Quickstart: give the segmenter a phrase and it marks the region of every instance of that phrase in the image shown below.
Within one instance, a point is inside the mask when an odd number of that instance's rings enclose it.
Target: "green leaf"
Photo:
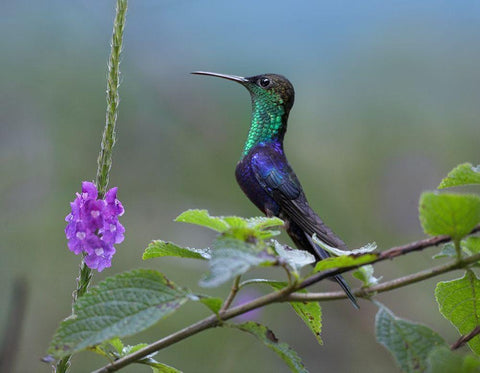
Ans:
[[[294,249],[287,246],[274,241],[274,247],[276,252],[278,256],[284,260],[291,271],[298,275],[300,269],[307,265],[314,263],[316,260],[314,256],[306,251]]]
[[[476,373],[480,372],[480,361],[477,357],[470,355],[463,356],[453,351],[446,347],[439,347],[433,349],[428,356],[427,361],[427,367],[426,373]]]
[[[240,229],[249,227],[248,226],[247,221],[243,218],[236,216],[228,216],[226,217],[222,217],[222,218],[229,226],[229,228]]]
[[[471,236],[461,241],[460,245],[462,252],[469,256],[480,253],[480,237]],[[457,256],[456,250],[454,244],[450,242],[445,244],[442,249],[439,253],[433,256],[434,259],[447,257],[452,258],[456,258]]]
[[[469,237],[462,241],[462,249],[469,255],[480,253],[480,237],[472,236]]]
[[[123,348],[121,357],[122,356],[125,356],[138,351],[145,347],[149,346],[148,345],[147,343],[138,343],[140,344],[132,345],[128,345]],[[150,355],[151,356],[153,356],[157,354],[159,352],[157,351]]]
[[[152,369],[153,373],[181,373],[183,372],[179,370],[166,364],[160,363],[152,359],[149,360],[152,360],[148,362],[146,361],[142,361],[143,364],[149,365]]]
[[[203,226],[237,239],[249,241],[253,238],[264,240],[280,234],[279,230],[270,230],[270,228],[283,226],[283,220],[276,218],[272,218],[260,217],[247,219],[235,216],[219,217],[210,216],[207,210],[187,210],[176,218],[177,221]]]
[[[113,347],[118,354],[121,354],[124,349],[124,345],[120,338],[116,337],[116,338],[111,339],[105,343],[107,343]]]
[[[289,302],[289,303],[297,314],[304,322],[307,326],[312,332],[320,345],[324,345],[321,337],[322,321],[322,311],[319,302],[303,302]],[[280,290],[287,286],[287,283],[283,282],[277,282],[271,281],[269,284],[276,290]],[[307,289],[303,289],[296,292],[307,293]]]
[[[438,189],[446,188],[456,186],[466,185],[473,184],[480,184],[480,165],[475,167],[470,163],[465,163],[459,165],[450,172],[447,177],[443,179],[438,187]]]
[[[125,347],[119,338],[115,338],[105,342],[116,350],[116,356],[113,357],[116,359],[129,355],[138,351],[148,346],[148,343],[141,343],[134,345],[126,345]],[[137,363],[150,366],[154,372],[163,373],[182,373],[182,372],[172,367],[162,363],[160,363],[153,358],[153,356],[157,355],[158,351],[148,355],[148,356],[140,359],[135,362]]]
[[[201,226],[206,227],[221,233],[227,231],[229,228],[229,224],[220,217],[214,217],[210,216],[207,210],[202,210],[192,209],[184,212],[177,217],[175,221],[187,223]]]
[[[331,257],[327,258],[320,261],[315,265],[314,272],[318,272],[334,268],[341,268],[359,265],[363,264],[368,263],[374,260],[378,257],[378,254],[362,254],[364,255],[353,256],[349,256],[343,255],[345,256]]]
[[[443,194],[426,192],[421,195],[419,206],[420,220],[425,233],[432,235],[448,235],[454,239],[459,240],[470,232],[480,221],[480,199],[477,195]]]
[[[250,321],[242,324],[226,324],[229,326],[249,333],[255,336],[269,348],[275,351],[284,361],[290,368],[292,372],[304,373],[308,373],[297,353],[285,343],[280,343],[272,331],[266,327],[258,323]]]
[[[281,233],[279,231],[269,230],[270,228],[283,225],[283,221],[277,218],[253,218],[247,219],[235,216],[227,216],[222,219],[229,224],[229,229],[223,233],[234,238],[246,241],[251,241],[253,238],[265,240]]]
[[[355,270],[352,274],[352,275],[363,283],[362,287],[367,288],[374,285],[377,285],[382,278],[382,277],[377,278],[373,275],[374,273],[374,267],[371,265],[365,265]]]
[[[201,280],[199,284],[204,287],[216,287],[248,271],[252,266],[271,265],[275,262],[275,258],[264,251],[260,251],[259,247],[253,243],[246,242],[229,237],[221,236],[214,241],[213,245],[212,256],[209,262],[210,266],[210,272]]]
[[[280,219],[276,217],[253,217],[255,218],[250,218],[246,219],[247,225],[251,228],[257,230],[263,230],[272,228],[277,227],[283,227],[284,223],[283,220]]]
[[[126,348],[120,338],[113,338],[103,342],[97,345],[87,348],[91,351],[113,360],[125,355],[124,351]]]
[[[223,299],[217,297],[213,297],[202,295],[198,295],[198,300],[216,314],[219,312],[223,303]]]
[[[377,246],[375,242],[367,244],[360,248],[352,250],[341,250],[330,246],[321,240],[314,234],[312,237],[313,241],[318,245],[331,254],[335,256],[353,255],[357,255],[369,253],[375,250]]]
[[[455,245],[452,243],[450,242],[444,245],[443,245],[442,249],[439,253],[435,254],[432,258],[434,259],[445,258],[456,258],[457,256]]]
[[[161,319],[169,315],[189,299],[189,293],[174,284],[157,271],[141,269],[123,273],[109,278],[101,282],[78,300],[74,307],[74,317],[64,320],[56,332],[48,351],[56,358],[61,358],[115,337],[122,337],[135,334],[151,326]]]
[[[480,281],[472,271],[468,270],[462,278],[449,281],[439,282],[436,287],[435,291],[435,295],[441,314],[453,324],[462,335],[471,332],[476,326],[480,325]],[[469,347],[477,354],[480,354],[480,336],[476,336],[468,342]]]
[[[143,255],[143,260],[159,257],[170,256],[186,258],[203,259],[209,259],[211,254],[209,249],[197,249],[185,247],[181,247],[171,242],[164,241],[160,240],[153,240],[147,247]]]
[[[394,356],[402,371],[410,373],[413,372],[424,372],[427,366],[426,360],[428,355],[433,348],[437,346],[446,346],[445,341],[435,332],[426,326],[408,321],[397,317],[388,309],[384,306],[379,304],[379,310],[377,313],[375,323],[375,330],[377,341],[388,349]]]

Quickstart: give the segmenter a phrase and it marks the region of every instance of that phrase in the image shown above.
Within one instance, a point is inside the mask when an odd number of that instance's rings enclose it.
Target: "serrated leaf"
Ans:
[[[245,240],[247,241],[253,238],[264,240],[280,234],[278,230],[270,230],[271,227],[283,226],[283,221],[277,218],[270,218],[262,217],[245,219],[241,217],[236,216],[218,217],[210,216],[207,210],[187,210],[175,219],[177,221],[203,226],[237,239]]]
[[[229,326],[249,333],[255,336],[269,348],[276,352],[290,368],[292,372],[304,373],[308,373],[297,353],[289,346],[285,343],[280,343],[272,331],[266,327],[258,323],[250,321],[242,324],[226,324]]]
[[[384,305],[379,305],[379,310],[377,313],[375,321],[375,330],[377,341],[388,349],[393,355],[403,371],[408,373],[419,372],[424,372],[427,366],[426,360],[430,352],[434,347],[441,346],[446,346],[445,341],[436,333],[425,325],[414,323],[397,317],[388,309]]]
[[[283,220],[280,219],[276,217],[252,217],[254,218],[250,218],[246,219],[247,225],[251,228],[257,230],[261,230],[268,229],[276,227],[282,227],[284,224]]]
[[[210,272],[198,283],[204,287],[216,287],[246,272],[253,266],[259,266],[270,265],[275,262],[275,258],[269,255],[264,251],[260,251],[256,244],[228,237],[222,236],[216,239],[213,244],[212,256],[209,262],[210,268]]]
[[[315,265],[314,272],[318,272],[334,268],[341,268],[359,265],[364,264],[370,262],[374,260],[378,257],[378,254],[362,254],[364,255],[352,256],[345,256],[331,257],[320,261]]]
[[[439,347],[433,349],[430,353],[427,359],[427,368],[426,373],[476,373],[480,372],[480,361],[477,357],[470,355],[464,356],[452,351],[446,347]]]
[[[322,321],[322,311],[319,302],[289,302],[289,303],[297,314],[303,321],[306,325],[312,332],[320,345],[323,345],[323,341],[321,337]],[[287,286],[287,283],[283,282],[276,282],[272,281],[268,283],[276,290],[280,290]],[[303,293],[307,293],[307,289],[303,289],[296,292]]]
[[[363,283],[362,287],[367,288],[371,286],[376,285],[378,284],[382,277],[377,278],[373,275],[374,273],[374,267],[371,265],[365,265],[355,270],[352,274],[352,275]]]
[[[236,229],[247,228],[248,226],[247,221],[243,218],[236,216],[229,216],[221,218],[228,224],[230,228],[238,228]]]
[[[153,240],[147,247],[143,255],[143,260],[159,257],[170,256],[186,258],[201,259],[210,259],[210,250],[206,249],[197,249],[179,246],[171,242],[164,241],[160,240]]]
[[[88,348],[88,350],[96,353],[108,358],[108,359],[113,360],[126,355],[126,350],[131,346],[124,346],[120,338],[113,338],[96,345]]]
[[[480,325],[480,281],[472,271],[468,270],[462,278],[449,281],[439,282],[436,287],[435,291],[435,295],[441,314],[453,324],[462,335],[471,332],[476,326]],[[468,342],[469,347],[477,354],[480,354],[480,336],[476,336]]]
[[[449,193],[441,194],[429,192],[425,192],[421,196],[419,205],[420,219],[424,232],[430,235],[447,235],[455,239],[460,239],[469,233],[480,221],[480,199],[477,195],[459,194],[453,194]]]
[[[227,231],[229,228],[229,224],[220,217],[214,217],[210,216],[207,210],[190,209],[184,212],[177,217],[175,221],[187,223],[201,226],[206,227],[221,233]]]
[[[56,332],[48,352],[58,359],[115,337],[122,337],[135,334],[147,328],[173,312],[189,299],[189,293],[185,290],[178,287],[157,271],[141,269],[123,273],[106,279],[77,300],[74,309],[75,317],[64,320]]]
[[[470,163],[465,163],[457,166],[449,173],[447,177],[443,179],[438,187],[438,189],[446,188],[456,186],[475,184],[480,184],[480,165],[475,167]]]
[[[454,244],[450,242],[443,246],[440,252],[436,254],[432,257],[433,259],[446,258],[456,258],[457,256],[456,250]]]
[[[369,253],[375,250],[377,246],[375,242],[367,244],[360,248],[352,250],[341,250],[337,248],[330,246],[324,242],[319,239],[316,234],[313,234],[312,238],[315,243],[331,254],[335,256],[353,255],[357,255]]]
[[[274,247],[276,252],[278,256],[284,260],[291,271],[297,274],[304,266],[314,263],[316,260],[314,256],[306,251],[294,249],[287,246],[274,241]]]
[[[118,354],[121,354],[124,349],[124,345],[120,338],[114,338],[106,342],[109,344],[113,347]]]

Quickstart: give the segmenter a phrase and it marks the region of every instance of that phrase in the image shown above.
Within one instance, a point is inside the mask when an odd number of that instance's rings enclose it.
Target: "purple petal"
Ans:
[[[98,200],[98,192],[94,183],[85,181],[82,184],[82,194],[76,193],[76,197],[74,201],[70,203],[71,211],[65,218],[67,224],[65,228],[65,233],[68,240],[68,248],[77,255],[83,252],[87,254],[85,257],[85,262],[88,267],[101,271],[106,268],[111,266],[111,260],[116,251],[113,245],[122,242],[124,239],[125,228],[118,222],[118,216],[124,214],[124,209],[120,201],[116,198],[118,188],[116,187],[110,189],[106,194],[104,200]]]
[[[122,204],[116,197],[118,187],[113,187],[115,188],[112,188],[107,192],[105,196],[105,200],[107,204],[106,213],[107,216],[119,216],[123,215],[124,211],[123,205]]]
[[[115,202],[117,193],[118,187],[114,187],[112,188],[106,192],[105,197],[105,201],[110,204]]]
[[[68,239],[73,238],[76,232],[76,222],[72,221],[73,222],[68,223],[65,229],[66,238]]]
[[[124,235],[125,229],[121,223],[119,223],[118,218],[115,217],[107,219],[106,218],[103,228],[99,231],[102,235],[102,239],[106,242],[111,244],[115,244],[120,243],[124,240]]]
[[[90,268],[93,269],[97,269],[99,264],[99,258],[97,255],[93,254],[88,254],[90,255],[85,256],[84,260],[86,265]]]
[[[98,195],[98,192],[96,187],[94,183],[86,181],[82,181],[82,199],[87,200],[91,199],[96,200]]]
[[[67,244],[70,251],[77,255],[81,253],[83,251],[83,247],[81,243],[78,239],[74,238],[71,239],[67,241],[69,242]]]
[[[89,235],[91,234],[83,222],[76,222],[74,221],[67,225],[65,229],[66,236],[69,241],[69,249],[77,254],[84,250],[85,245]]]
[[[83,214],[85,221],[87,225],[90,230],[95,231],[103,226],[104,222],[103,211],[105,207],[105,204],[103,200],[89,200],[85,202],[83,210]]]
[[[115,252],[114,246],[104,245],[102,247],[98,247],[90,253],[85,257],[85,262],[88,267],[92,269],[97,269],[100,273],[103,269],[111,266],[111,261],[112,257]]]
[[[86,241],[84,247],[84,251],[88,254],[92,254],[99,250],[103,250],[103,247],[105,244],[96,234],[92,233],[86,237]]]

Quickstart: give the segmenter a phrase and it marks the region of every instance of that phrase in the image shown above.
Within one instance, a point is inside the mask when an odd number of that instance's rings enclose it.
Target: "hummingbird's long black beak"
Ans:
[[[238,76],[233,75],[229,75],[217,73],[201,71],[193,71],[195,72],[191,72],[191,74],[212,76],[222,78],[233,81],[243,84],[249,81],[246,78]]]

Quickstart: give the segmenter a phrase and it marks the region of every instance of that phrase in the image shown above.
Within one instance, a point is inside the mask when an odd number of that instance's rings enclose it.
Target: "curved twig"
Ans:
[[[92,373],[103,373],[116,371],[137,360],[196,334],[204,330],[217,326],[222,322],[249,311],[272,303],[298,300],[299,294],[291,294],[296,291],[302,289],[334,275],[350,271],[364,265],[383,261],[441,244],[452,240],[447,236],[437,236],[417,241],[401,246],[394,247],[383,252],[370,262],[348,267],[333,269],[317,273],[298,284],[270,293],[238,306],[226,310],[220,315],[212,315],[153,343],[135,352],[97,370]],[[367,295],[373,291],[380,292],[390,290],[416,282],[446,272],[465,267],[472,263],[480,260],[480,254],[476,254],[465,259],[427,270],[382,284],[370,288],[367,291],[360,289],[355,292],[356,296]],[[338,293],[324,293],[329,294],[328,299],[341,299]],[[480,224],[470,232],[470,235],[480,231]]]

